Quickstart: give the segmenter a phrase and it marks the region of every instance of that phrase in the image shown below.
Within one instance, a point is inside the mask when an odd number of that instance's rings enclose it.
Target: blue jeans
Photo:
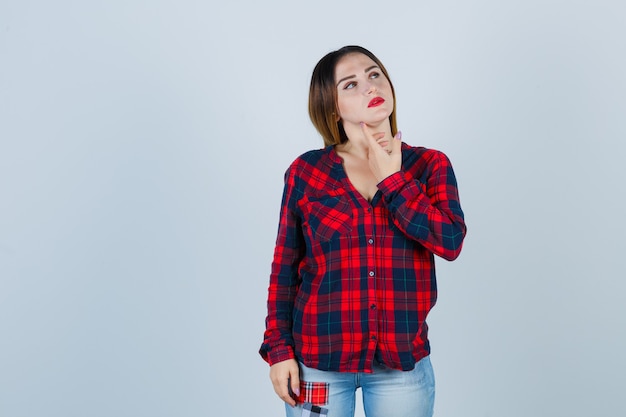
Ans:
[[[417,362],[413,371],[401,371],[391,369],[379,364],[374,365],[373,373],[346,373],[323,371],[309,368],[300,363],[300,380],[312,383],[328,383],[328,402],[324,404],[315,404],[328,410],[327,417],[353,417],[355,412],[355,398],[357,387],[362,389],[364,411],[367,417],[431,417],[433,413],[435,390],[435,380],[429,356]],[[299,404],[295,407],[286,404],[286,417],[301,417],[303,413],[303,404]]]

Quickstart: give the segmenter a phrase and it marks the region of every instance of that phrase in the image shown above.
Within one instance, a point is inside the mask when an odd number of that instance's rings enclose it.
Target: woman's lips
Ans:
[[[378,106],[384,103],[385,101],[383,98],[379,97],[375,97],[369,102],[368,107],[369,108]]]

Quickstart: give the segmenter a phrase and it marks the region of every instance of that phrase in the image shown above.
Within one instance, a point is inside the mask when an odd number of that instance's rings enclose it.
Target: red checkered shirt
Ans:
[[[437,297],[434,254],[451,261],[458,257],[466,231],[454,173],[448,158],[441,152],[421,147],[412,147],[402,143],[402,169],[381,181],[371,202],[367,201],[351,184],[333,147],[307,152],[295,160],[286,172],[278,233],[270,277],[265,336],[259,353],[270,365],[287,359],[296,358],[309,367],[340,372],[371,372],[374,360],[394,369],[412,370],[416,362],[430,353],[426,318]]]

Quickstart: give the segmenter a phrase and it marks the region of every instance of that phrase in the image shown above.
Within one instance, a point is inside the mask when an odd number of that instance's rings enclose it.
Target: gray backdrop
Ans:
[[[4,1],[0,3],[0,415],[8,417],[112,417],[281,416],[283,406],[272,390],[266,365],[257,354],[264,328],[265,300],[285,169],[298,154],[323,145],[306,114],[309,74],[323,54],[347,44],[359,44],[375,52],[387,66],[397,91],[398,119],[405,142],[443,150],[454,162],[469,230],[463,254],[455,263],[438,262],[440,298],[429,319],[437,384],[436,416],[577,416],[624,415],[626,319],[624,271],[626,120],[626,8],[621,1],[362,1],[234,1],[217,4],[204,1]]]

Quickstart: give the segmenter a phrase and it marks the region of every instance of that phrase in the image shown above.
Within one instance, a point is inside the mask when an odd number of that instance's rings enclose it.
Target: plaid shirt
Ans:
[[[391,368],[406,370],[413,369],[416,362],[430,353],[427,331],[426,316],[437,300],[434,254],[451,261],[459,255],[466,230],[453,169],[447,157],[441,152],[420,147],[411,147],[402,143],[402,170],[388,177],[378,184],[378,191],[369,203],[351,184],[333,147],[308,152],[296,159],[286,172],[278,233],[270,279],[265,336],[259,353],[270,365],[295,357],[309,367],[340,372],[371,372],[374,359]]]

